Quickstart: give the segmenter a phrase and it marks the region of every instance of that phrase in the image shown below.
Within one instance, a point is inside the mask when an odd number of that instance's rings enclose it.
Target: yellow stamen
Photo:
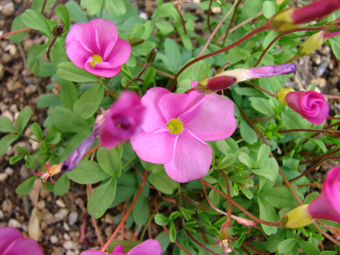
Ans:
[[[170,122],[166,124],[167,128],[168,129],[170,133],[175,134],[179,134],[183,131],[184,127],[183,129],[183,124],[181,120],[177,119],[172,119],[169,121]]]
[[[92,56],[93,60],[90,64],[92,67],[95,67],[96,64],[99,63],[103,62],[102,58],[98,55],[94,55]]]

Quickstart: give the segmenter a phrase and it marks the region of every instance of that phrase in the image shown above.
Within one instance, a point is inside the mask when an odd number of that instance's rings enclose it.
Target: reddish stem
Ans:
[[[304,164],[312,162],[323,158],[336,153],[340,151],[340,148],[339,148],[335,150],[327,153],[323,155],[321,155],[317,157],[307,160],[299,162],[301,163],[299,164]]]
[[[210,22],[211,8],[213,0],[210,0],[210,1],[207,13],[207,25],[210,32],[211,33],[212,33],[212,29],[210,25]]]
[[[30,28],[23,28],[21,29],[20,29],[6,33],[0,36],[0,39],[2,39],[8,36],[19,33],[34,30]]]
[[[242,243],[247,247],[253,251],[257,254],[263,255],[267,255],[267,253],[262,252],[258,250],[245,241]]]
[[[170,91],[173,91],[175,88],[177,84],[177,79],[180,74],[187,68],[193,64],[199,61],[204,59],[218,54],[226,51],[242,43],[253,36],[259,33],[268,29],[269,28],[268,24],[266,24],[250,32],[237,41],[225,47],[220,49],[196,58],[189,62],[181,68],[174,78],[170,86]]]
[[[228,27],[226,32],[224,36],[223,42],[222,43],[222,47],[224,47],[226,39],[228,35],[234,20],[237,12],[238,7],[242,0],[238,0],[238,1],[235,6],[234,9],[234,11]]]
[[[220,171],[222,174],[224,178],[226,183],[227,195],[228,198],[227,203],[227,212],[228,214],[226,219],[227,227],[229,228],[231,225],[231,220],[232,206],[231,201],[230,190],[228,178],[225,173],[221,170]]]
[[[140,186],[129,208],[126,213],[117,227],[114,232],[109,239],[102,248],[101,251],[104,252],[115,237],[119,231],[120,229],[124,224],[131,212],[143,188],[147,178],[148,172],[147,170],[146,170]]]
[[[256,88],[269,95],[275,98],[276,98],[276,95],[268,91],[254,83],[249,81],[243,81],[243,82],[248,84]]]

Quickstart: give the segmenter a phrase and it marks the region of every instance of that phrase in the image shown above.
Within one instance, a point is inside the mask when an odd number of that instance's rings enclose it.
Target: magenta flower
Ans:
[[[334,221],[338,222],[340,225],[340,202],[339,204],[340,198],[340,167],[336,166],[329,170],[326,176],[326,178],[323,184],[323,188],[320,195],[316,198],[308,205],[307,210],[313,219],[318,218]]]
[[[287,103],[290,108],[291,108],[303,117],[312,123],[318,125],[323,123],[327,118],[329,111],[329,107],[325,99],[321,94],[314,91],[292,91],[288,92],[284,99]]]
[[[92,74],[109,78],[115,76],[120,72],[121,66],[129,59],[131,51],[131,47],[128,42],[122,39],[118,38],[116,28],[113,22],[101,19],[95,19],[87,23],[78,23],[72,26],[66,38],[66,52],[71,61],[78,67],[86,70]]]
[[[159,242],[156,240],[149,239],[136,246],[127,253],[126,255],[161,255],[162,248]],[[101,251],[89,250],[81,253],[80,255],[107,255],[107,253]],[[112,253],[108,254],[111,255],[125,255],[123,248],[121,245],[117,245],[114,249]]]
[[[261,78],[265,78],[274,76],[287,74],[291,74],[296,72],[296,64],[286,63],[288,64],[276,65],[270,65],[247,69],[236,69],[225,71],[214,76],[216,77],[225,76],[229,76],[236,77],[236,82],[239,82],[244,81],[248,79]]]
[[[23,237],[22,233],[18,230],[12,227],[3,227],[1,228],[0,229],[0,255],[24,255],[22,254],[29,255],[44,255],[38,244],[35,240],[28,238],[23,238]]]
[[[142,125],[142,130],[136,135],[131,138],[131,143],[133,148],[141,159],[145,161],[157,164],[164,164],[165,170],[170,178],[178,182],[186,182],[205,176],[209,170],[212,159],[212,149],[203,141],[214,141],[224,139],[231,136],[235,130],[236,126],[236,121],[234,115],[234,106],[232,101],[215,94],[204,95],[195,91],[188,94],[175,94],[163,88],[155,87],[148,90],[141,100],[147,109],[145,119]]]
[[[326,176],[326,178],[323,184],[323,188],[320,195],[316,198],[309,204],[305,204],[297,207],[293,209],[293,210],[286,214],[286,218],[283,218],[288,221],[285,223],[285,227],[290,228],[296,228],[304,226],[309,224],[315,219],[324,219],[334,221],[340,224],[340,167],[336,166],[329,170]]]
[[[101,143],[105,148],[117,146],[122,142],[129,140],[131,136],[140,130],[140,126],[143,120],[145,108],[141,103],[139,95],[133,92],[127,91],[122,93],[115,103],[111,106],[105,114],[103,123],[100,128],[99,134]]]

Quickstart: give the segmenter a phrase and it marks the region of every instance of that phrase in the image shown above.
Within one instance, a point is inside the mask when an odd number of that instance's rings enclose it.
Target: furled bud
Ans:
[[[129,43],[131,46],[135,46],[143,43],[145,40],[140,38],[131,38],[130,40],[129,38]]]
[[[277,96],[278,101],[282,104],[286,106],[288,106],[288,104],[285,100],[285,98],[287,94],[288,93],[295,90],[288,88],[283,88],[279,90],[278,90],[276,94]]]
[[[192,86],[197,92],[202,93],[208,94],[212,93],[229,88],[231,86],[236,83],[236,77],[228,76],[220,76],[216,77],[207,77],[198,82],[196,86],[196,82],[192,82]]]
[[[48,179],[49,178],[54,183],[56,182],[52,179],[53,175],[60,173],[61,169],[63,164],[62,163],[55,165],[49,166],[50,159],[45,164],[45,171],[43,171],[33,174],[36,176],[38,176],[44,181],[45,187]]]
[[[157,53],[158,50],[155,48],[153,48],[147,55],[145,58],[145,59],[148,64],[149,65],[153,64],[155,60]]]
[[[52,30],[52,32],[51,30],[53,36],[56,37],[61,37],[63,33],[65,27],[63,26],[65,25],[59,24],[55,26]]]
[[[310,214],[309,214],[307,210],[308,204],[304,204],[306,205],[301,205],[295,208],[286,214],[282,220],[282,222],[285,222],[285,224],[281,224],[285,227],[288,228],[293,229],[301,227],[308,225],[312,222],[312,218]]]

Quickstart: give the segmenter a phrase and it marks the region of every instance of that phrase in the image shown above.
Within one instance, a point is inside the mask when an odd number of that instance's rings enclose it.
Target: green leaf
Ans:
[[[35,30],[38,30],[43,33],[47,35],[47,37],[51,40],[53,36],[52,36],[50,27],[45,17],[40,13],[36,11],[31,9],[27,9],[21,16],[21,20],[26,26],[31,28]]]
[[[242,186],[241,191],[248,199],[252,199],[254,196],[254,195],[250,190],[243,187]]]
[[[287,253],[291,250],[292,250],[296,243],[296,239],[295,238],[291,238],[281,242],[278,247],[278,252],[281,253]]]
[[[284,231],[283,229],[279,229],[277,233],[275,235],[271,235],[267,240],[266,245],[266,249],[271,253],[277,251],[279,243],[280,244],[284,239],[285,241],[285,236]]]
[[[178,45],[174,40],[167,38],[165,41],[165,54],[173,65],[175,69],[175,71],[179,70],[179,69],[181,66],[181,55],[180,50]]]
[[[123,15],[126,13],[126,6],[123,0],[106,0],[106,8],[110,14],[114,16]]]
[[[271,222],[276,222],[278,219],[278,215],[275,210],[273,206],[272,206],[265,200],[261,197],[258,197],[258,201],[260,213],[260,219],[265,220]],[[277,227],[268,226],[263,224],[261,224],[262,227],[264,232],[268,235],[271,235],[276,233],[278,229]]]
[[[69,12],[70,16],[74,21],[76,23],[87,23],[88,21],[88,20],[85,14],[78,4],[74,1],[68,1],[65,5]]]
[[[54,189],[54,194],[58,196],[62,196],[63,195],[69,190],[70,186],[70,181],[66,174],[63,174],[57,181],[55,184]]]
[[[120,177],[121,176],[122,168],[122,162],[117,148],[109,149],[105,149],[101,146],[97,151],[96,157],[100,166],[108,175]]]
[[[8,135],[1,138],[0,141],[0,156],[4,155],[7,151],[8,150],[8,146],[14,142],[14,141],[18,139],[19,135],[13,134],[12,135]]]
[[[175,242],[176,240],[176,229],[175,225],[173,221],[170,221],[169,224],[169,238],[171,242]]]
[[[249,144],[253,144],[257,142],[258,141],[258,137],[254,129],[248,125],[246,121],[242,120],[241,119],[240,126],[240,132],[243,139]]]
[[[99,10],[100,12],[101,6],[102,8],[103,2],[105,0],[82,0],[80,3],[82,8],[85,9],[87,9],[87,13],[91,16],[95,15]]]
[[[298,203],[293,195],[287,187],[273,187],[269,192],[262,194],[262,197],[266,199],[270,204],[276,208],[281,209],[286,207],[293,208],[299,205],[298,204]]]
[[[244,152],[240,152],[238,158],[240,162],[241,162],[250,168],[252,168],[252,167],[255,163],[253,159],[246,153]]]
[[[192,81],[199,81],[208,76],[209,76],[210,69],[210,65],[206,62],[204,61],[200,61],[191,66],[192,67],[190,73]]]
[[[133,197],[133,196],[137,191],[137,187],[125,186],[119,185],[116,192],[116,196],[113,202],[110,207],[113,208],[122,203]]]
[[[30,127],[31,132],[38,138],[36,139],[43,140],[44,140],[44,138],[41,127],[40,126],[38,123],[34,122]]]
[[[249,18],[256,16],[261,10],[262,8],[262,4],[264,0],[248,0],[243,4],[242,13],[244,14]]]
[[[140,224],[144,225],[147,223],[148,217],[148,213],[149,207],[147,198],[141,195],[140,195],[137,200],[132,210],[132,215],[135,222],[137,226],[142,225]]]
[[[58,69],[58,65],[63,62],[67,62],[68,60],[68,56],[67,58],[66,52],[64,48],[60,43],[56,42],[55,43],[51,49],[50,56],[50,58],[51,62],[56,69]]]
[[[249,99],[251,102],[251,106],[256,110],[266,115],[274,115],[274,111],[270,104],[268,99],[261,98],[257,97],[250,97]]]
[[[178,22],[181,20],[179,15],[177,11],[172,3],[165,3],[161,5],[153,12],[152,19],[154,21],[158,18],[164,18],[168,17],[173,19]]]
[[[30,108],[26,106],[20,113],[17,118],[16,123],[17,129],[19,133],[22,133],[24,130],[27,124],[31,117],[31,108]]]
[[[252,169],[252,172],[257,175],[260,176],[262,176],[272,181],[274,181],[274,178],[272,170],[268,169],[262,168],[260,169]]]
[[[311,125],[310,122],[305,119],[297,113],[291,109],[282,112],[282,120],[283,124],[286,129],[306,129],[310,128]]]
[[[159,30],[160,32],[165,35],[171,33],[173,30],[174,32],[174,27],[167,21],[160,19],[161,20],[157,20],[155,21],[155,25]]]
[[[156,69],[154,67],[150,66],[146,71],[145,73],[144,82],[142,88],[142,90],[146,90],[147,89],[149,85],[155,77],[156,73]]]
[[[44,0],[33,0],[31,8],[36,11],[40,13],[41,13],[44,2]],[[56,2],[56,0],[47,0],[45,6],[44,11],[46,11],[50,6]]]
[[[230,153],[226,155],[225,156],[222,160],[216,167],[218,169],[222,169],[226,168],[234,163],[236,160],[235,154],[231,153]]]
[[[132,31],[129,37],[130,38],[142,38],[140,37],[144,34],[145,30],[145,27],[141,24],[137,24]]]
[[[332,50],[335,56],[339,59],[340,59],[340,35],[336,35],[338,36],[335,36],[329,39],[330,41]]]
[[[83,119],[87,119],[93,116],[96,111],[97,111],[102,101],[104,94],[104,89],[103,84],[99,83],[99,84],[88,90],[75,102],[74,107],[74,112],[78,115]]]
[[[143,43],[138,45],[132,46],[132,50],[137,53],[142,55],[145,56],[154,48],[156,47],[156,44],[154,42],[150,41],[146,41]],[[158,54],[157,55],[158,57]]]
[[[28,52],[27,57],[27,65],[30,70],[35,74],[39,74],[43,69],[43,57],[45,53],[48,46],[47,44],[42,44],[44,45],[39,45],[31,47]]]
[[[276,3],[272,1],[265,1],[264,3],[263,1],[262,7],[262,11],[264,15],[267,19],[271,18],[274,14],[275,16],[276,11],[277,11],[276,7]]]
[[[58,132],[51,135],[49,135],[45,138],[45,142],[48,144],[56,144],[60,142],[61,138],[61,134]]]
[[[270,154],[270,150],[271,151],[270,147],[264,144],[262,144],[259,149],[257,156],[257,160],[255,166],[256,167],[260,167],[268,158]]]
[[[83,69],[79,68],[76,66],[71,62],[63,62],[59,64],[57,72],[57,75],[62,78],[70,81],[79,82],[95,82],[98,80],[96,76],[90,73]]]
[[[172,195],[174,191],[177,187],[177,182],[176,182],[168,177],[168,176],[163,170],[162,172],[154,173],[150,173],[149,177],[148,177],[150,182],[154,187],[160,191],[165,194]]]
[[[60,83],[60,91],[59,93],[60,99],[65,108],[72,110],[73,108],[74,103],[78,100],[78,91],[76,87],[73,82],[65,80],[62,80]]]
[[[319,255],[321,252],[316,246],[311,243],[301,240],[299,240],[298,243],[300,247],[305,253],[307,255]]]
[[[49,112],[49,116],[54,126],[61,131],[65,132],[76,133],[77,133],[87,128],[87,123],[77,115],[73,112],[68,109],[61,107],[56,107]]]
[[[83,159],[77,166],[76,168],[71,171],[66,173],[68,178],[80,184],[91,184],[96,183],[103,180],[112,177],[102,170],[98,163],[88,160]]]
[[[11,31],[14,31],[20,29],[28,27],[23,23],[21,19],[21,15],[18,15],[13,21],[11,27]],[[10,35],[9,39],[15,43],[18,44],[25,38],[28,33],[28,31],[19,33],[11,35]]]
[[[16,188],[15,192],[20,195],[23,196],[27,195],[33,188],[35,180],[38,177],[34,176],[33,176],[23,182]]]
[[[68,10],[64,5],[60,5],[56,7],[55,8],[55,12],[56,14],[60,19],[63,24],[66,27],[67,31],[70,27],[70,15]]]
[[[315,144],[320,148],[321,148],[322,152],[325,153],[327,152],[327,149],[325,143],[323,141],[316,139],[314,139],[310,138],[309,140]]]
[[[117,182],[115,177],[114,177],[110,179],[110,180],[94,189],[90,197],[87,205],[87,209],[90,215],[97,219],[103,216],[107,209],[109,208],[113,201],[115,197],[117,188]]]
[[[164,226],[168,224],[169,220],[169,218],[159,213],[157,213],[154,217],[155,222],[157,225]]]
[[[26,155],[21,155],[23,154],[15,156],[10,157],[9,162],[11,165],[12,165],[23,159],[25,156]]]
[[[187,50],[191,50],[193,47],[191,40],[189,36],[185,34],[182,28],[179,29],[179,34],[181,38],[182,42],[184,46]]]
[[[0,131],[4,133],[11,132],[12,132],[16,133],[17,131],[13,125],[10,119],[9,118],[2,116],[4,117],[0,117]]]

